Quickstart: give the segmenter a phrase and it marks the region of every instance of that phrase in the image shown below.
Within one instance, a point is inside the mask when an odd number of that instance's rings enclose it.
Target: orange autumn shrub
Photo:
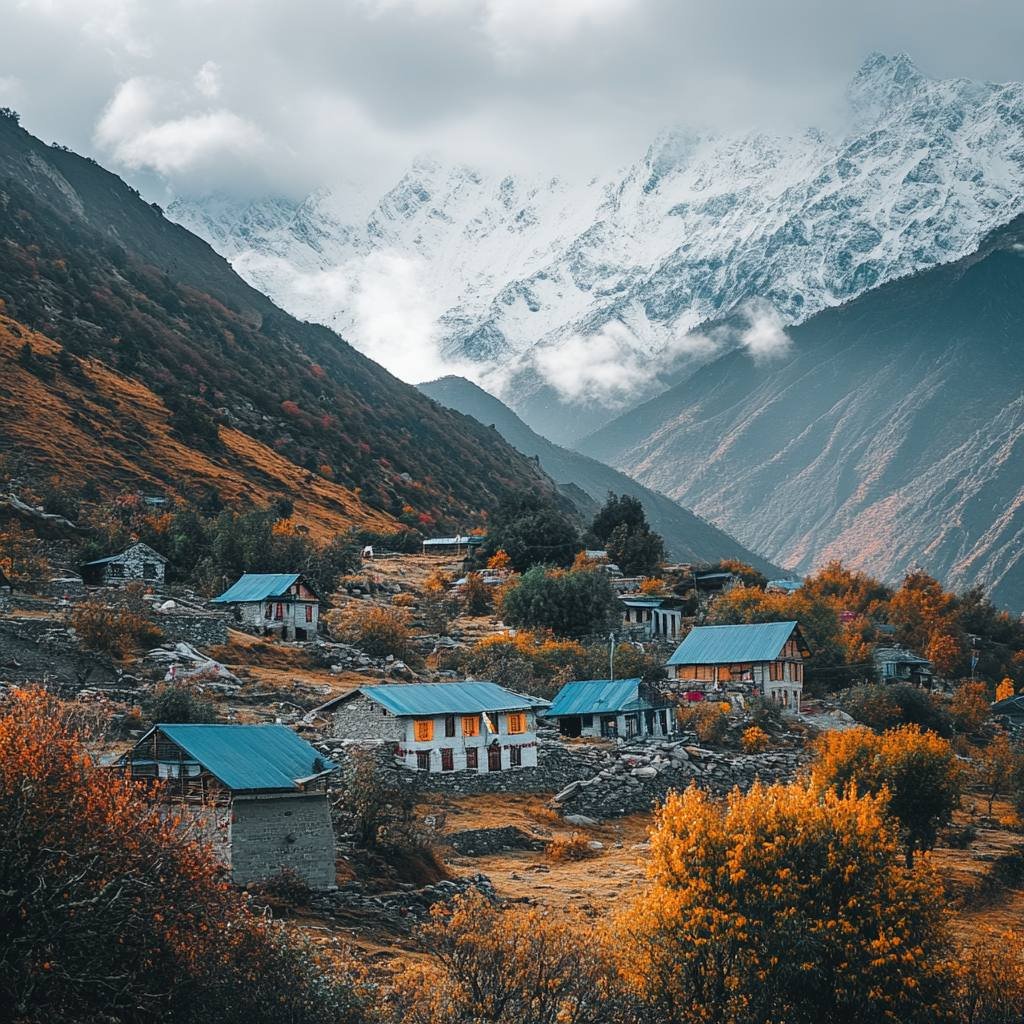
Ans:
[[[385,1018],[391,1024],[633,1024],[635,1018],[627,1014],[621,981],[615,969],[612,937],[594,921],[566,909],[554,914],[521,906],[499,909],[477,893],[459,897],[450,907],[436,906],[428,923],[418,929],[417,939],[426,956],[423,962],[412,962],[398,978],[385,998]]]
[[[939,830],[950,822],[962,791],[963,775],[955,753],[949,742],[932,732],[911,725],[889,730],[880,734],[863,727],[851,730],[826,732],[816,741],[817,757],[812,766],[812,787],[817,794],[843,793],[852,788],[856,793],[882,796],[887,812],[897,824],[909,866],[917,850],[927,850],[934,846]]]
[[[545,851],[548,858],[553,861],[578,860],[588,859],[597,856],[597,851],[590,847],[586,834],[574,832],[570,837],[555,836],[547,845]]]
[[[751,726],[743,732],[741,741],[742,749],[747,753],[761,753],[768,749],[770,742],[770,737],[764,730],[757,726]]]
[[[671,792],[655,817],[648,871],[649,888],[616,921],[620,968],[641,1008],[638,1019],[685,1024],[853,1021],[924,1024],[946,1019],[944,1004],[953,969],[941,886],[923,860],[913,872],[902,866],[898,836],[886,817],[883,797],[816,792],[800,784],[767,787],[757,783],[746,795],[735,789],[722,803],[693,786],[683,793]]]
[[[416,598],[412,593],[402,592],[393,596],[391,601],[392,607],[403,608],[409,608],[414,607],[416,603]]]
[[[502,549],[498,549],[487,561],[486,566],[489,569],[502,571],[511,570],[512,566],[510,557],[507,552]]]
[[[71,616],[71,624],[83,645],[90,650],[107,653],[120,658],[143,646],[152,646],[161,640],[161,630],[142,613],[126,607],[111,607],[99,601],[85,601],[76,606]]]
[[[410,638],[410,617],[407,609],[374,605],[353,601],[331,614],[326,620],[332,636],[373,656],[383,656],[392,655],[397,658],[408,657]]]
[[[221,866],[186,814],[168,813],[146,799],[140,785],[92,762],[62,703],[40,691],[14,690],[0,705],[0,980],[0,1002],[6,1018],[28,1023],[107,1021],[131,1024],[164,1019],[196,1024],[202,1021],[310,1024],[352,1024],[362,1018],[347,985],[328,974],[318,952],[292,942],[281,928],[249,910],[246,898],[224,882]]]
[[[995,697],[997,701],[1005,700],[1015,695],[1015,687],[1013,679],[1009,677],[1004,677],[998,685],[996,689]]]
[[[712,701],[700,701],[678,707],[676,711],[677,720],[681,729],[694,732],[701,743],[719,743],[724,739],[727,731],[728,721],[726,712],[730,705]]]
[[[989,717],[990,703],[986,685],[980,682],[965,682],[958,687],[950,703],[949,709],[955,728],[962,733],[976,733]]]

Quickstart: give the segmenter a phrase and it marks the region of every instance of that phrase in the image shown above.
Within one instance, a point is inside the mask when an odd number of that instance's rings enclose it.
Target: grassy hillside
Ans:
[[[190,465],[173,486],[185,489],[210,485],[236,496],[310,487],[310,517],[325,524],[350,511],[356,518],[453,527],[480,521],[509,492],[553,486],[532,464],[475,421],[436,405],[368,360],[328,329],[297,321],[243,282],[207,244],[168,220],[119,179],[91,161],[33,138],[10,117],[0,117],[0,291],[7,335],[18,324],[38,332],[33,341],[53,357],[32,386],[36,409],[18,429],[0,433],[0,448],[25,447],[46,467],[73,476],[81,472],[83,455],[78,446],[53,441],[51,415],[39,409],[55,403],[105,460],[95,477],[101,485],[171,476],[171,464]],[[115,412],[92,400],[101,375],[105,386],[124,393],[107,397],[107,404],[164,410],[114,430]],[[3,379],[13,402],[19,391],[10,364],[14,352],[9,336],[3,348]],[[79,378],[80,358],[96,367]],[[152,432],[158,418],[166,429]]]

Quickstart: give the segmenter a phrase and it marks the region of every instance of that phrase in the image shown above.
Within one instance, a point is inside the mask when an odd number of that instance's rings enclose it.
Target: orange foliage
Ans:
[[[928,850],[934,845],[939,829],[948,823],[959,800],[962,783],[962,773],[955,754],[949,743],[934,733],[909,725],[878,734],[866,728],[824,733],[817,742],[817,759],[812,767],[812,786],[817,793],[844,793],[851,787],[858,793],[882,796],[887,812],[898,823],[908,862],[912,862],[915,850]]]
[[[950,712],[957,730],[962,733],[976,733],[989,717],[990,704],[985,683],[971,682],[960,684],[950,703]]]
[[[315,951],[293,946],[279,926],[249,912],[246,899],[223,883],[220,864],[185,815],[164,812],[143,798],[143,790],[120,774],[95,767],[70,722],[67,707],[41,691],[20,690],[0,705],[0,861],[4,866],[0,919],[6,922],[0,942],[0,997],[13,1017],[22,1022],[105,1020],[129,1022],[174,1017],[182,994],[188,992],[188,1019],[308,1022],[351,1022],[357,1019],[347,991],[321,973],[324,963]]]
[[[768,734],[758,726],[751,726],[744,731],[742,737],[741,742],[743,750],[747,753],[759,753],[767,750],[770,743],[770,738]]]
[[[735,789],[722,804],[693,786],[684,793],[670,793],[655,819],[648,872],[651,887],[619,921],[621,969],[644,1010],[639,1019],[689,1024],[862,1020],[928,1024],[940,1018],[951,969],[941,887],[925,863],[912,872],[900,866],[897,836],[885,818],[884,798],[815,791],[800,785],[766,787],[757,783],[746,795]]]
[[[639,592],[645,595],[657,595],[665,593],[666,589],[666,583],[664,579],[656,577],[649,577],[640,582],[639,588]]]
[[[1005,676],[997,686],[995,696],[997,701],[1005,700],[1015,695],[1015,687],[1013,679]]]
[[[569,837],[555,837],[546,845],[545,852],[551,861],[582,860],[597,856],[597,851],[590,846],[586,835],[575,832]]]
[[[511,560],[507,552],[502,549],[498,549],[487,561],[486,566],[489,569],[504,571],[511,569]]]

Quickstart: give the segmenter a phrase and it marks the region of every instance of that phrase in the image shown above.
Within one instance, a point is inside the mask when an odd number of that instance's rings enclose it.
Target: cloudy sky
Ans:
[[[168,185],[181,192],[228,188],[249,195],[274,190],[298,195],[327,180],[386,181],[415,154],[428,150],[503,166],[610,166],[633,156],[664,124],[680,122],[735,126],[788,119],[801,125],[833,117],[845,83],[869,50],[908,51],[927,74],[1009,80],[1024,76],[1019,40],[1024,37],[1024,3],[1006,0],[642,0],[0,0],[4,42],[0,56],[0,103],[16,107],[30,131],[95,156],[153,194]]]

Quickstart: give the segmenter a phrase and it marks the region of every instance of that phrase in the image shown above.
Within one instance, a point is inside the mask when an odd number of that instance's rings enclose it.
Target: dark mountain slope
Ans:
[[[419,385],[421,391],[443,405],[459,410],[484,424],[492,425],[505,440],[523,454],[538,458],[543,470],[561,485],[574,485],[596,502],[602,504],[609,491],[633,495],[641,500],[653,529],[664,537],[671,557],[683,561],[714,561],[725,558],[736,558],[767,571],[775,571],[775,567],[738,543],[735,539],[666,497],[638,484],[624,474],[585,456],[556,445],[534,432],[507,406],[468,380],[454,375]]]
[[[727,354],[650,403],[607,425],[580,445],[582,451],[616,465],[687,504],[779,562],[805,570],[835,556],[889,578],[918,563],[955,586],[984,582],[998,601],[1019,609],[1024,603],[1024,217],[992,233],[973,256],[884,286],[838,308],[825,311],[790,332],[794,348],[784,359],[758,366],[739,350]]]
[[[175,436],[217,465],[233,467],[236,456],[222,434],[233,429],[291,463],[360,496],[361,503],[406,520],[467,526],[513,490],[552,486],[533,465],[471,419],[439,407],[368,360],[327,329],[297,321],[243,282],[207,244],[167,219],[120,180],[91,161],[34,139],[10,117],[0,117],[0,296],[6,315],[66,348],[65,367],[50,368],[60,376],[76,356],[93,358],[142,384],[166,406]],[[3,432],[0,447],[11,442]]]

